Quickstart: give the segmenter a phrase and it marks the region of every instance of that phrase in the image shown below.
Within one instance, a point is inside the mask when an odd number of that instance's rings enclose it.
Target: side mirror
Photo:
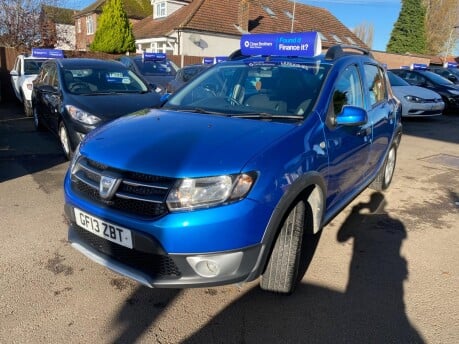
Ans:
[[[335,119],[335,125],[354,126],[359,126],[364,124],[368,122],[368,115],[366,111],[362,108],[354,106],[349,105],[345,105],[342,109],[341,113],[338,114]]]
[[[171,95],[170,93],[167,93],[163,94],[160,98],[160,106],[162,106],[167,102]]]
[[[10,75],[13,76],[17,77],[18,75],[19,77],[19,73],[15,70],[11,70],[13,71],[10,71]]]

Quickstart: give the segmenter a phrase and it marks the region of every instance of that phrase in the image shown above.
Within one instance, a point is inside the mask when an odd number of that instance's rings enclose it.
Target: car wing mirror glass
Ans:
[[[336,116],[335,121],[335,125],[353,126],[357,126],[362,125],[368,122],[368,115],[366,111],[362,108],[354,106],[349,105],[345,105],[340,113]]]

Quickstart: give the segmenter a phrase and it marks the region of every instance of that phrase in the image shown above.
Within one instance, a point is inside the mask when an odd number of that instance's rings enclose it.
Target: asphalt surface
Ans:
[[[195,289],[149,289],[113,273],[89,260],[71,248],[67,241],[67,227],[63,212],[63,179],[68,163],[63,158],[57,139],[47,132],[39,133],[34,130],[32,119],[22,117],[20,105],[0,105],[0,343],[446,343],[459,343],[459,249],[459,115],[406,121],[392,188],[383,194],[367,190],[324,228],[317,249],[301,284],[293,295],[286,297],[260,291],[257,282],[236,286]]]

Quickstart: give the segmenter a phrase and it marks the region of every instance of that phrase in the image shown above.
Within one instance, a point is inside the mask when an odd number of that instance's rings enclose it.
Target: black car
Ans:
[[[166,88],[168,93],[173,93],[179,88],[197,75],[206,70],[213,65],[209,64],[191,64],[193,65],[188,65],[178,70],[175,78],[168,83]]]
[[[179,68],[177,65],[167,58],[165,54],[145,53],[143,55],[131,56],[124,56],[119,58],[120,62],[130,69],[143,77],[158,94],[165,94],[167,84],[174,79]]]
[[[58,135],[66,157],[70,158],[74,150],[85,135],[96,127],[121,116],[147,108],[159,107],[161,97],[155,92],[137,75],[117,61],[111,61],[95,59],[76,58],[74,59],[55,59],[46,61],[42,66],[37,77],[33,82],[32,101],[33,114],[35,127],[39,130],[46,128]]]
[[[459,112],[459,87],[447,79],[431,71],[426,70],[396,69],[391,69],[390,71],[399,76],[410,84],[413,85],[428,88],[440,94],[445,104],[445,109],[443,113]]]
[[[435,67],[431,66],[430,65],[429,70],[437,74],[438,74],[456,84],[459,84],[459,68],[453,68]]]

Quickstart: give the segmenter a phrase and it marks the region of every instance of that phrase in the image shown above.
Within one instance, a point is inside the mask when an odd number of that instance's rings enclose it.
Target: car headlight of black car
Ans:
[[[90,125],[94,125],[98,123],[101,119],[98,117],[94,115],[80,109],[72,105],[66,105],[67,112],[68,112],[71,118],[75,120],[84,124]]]

